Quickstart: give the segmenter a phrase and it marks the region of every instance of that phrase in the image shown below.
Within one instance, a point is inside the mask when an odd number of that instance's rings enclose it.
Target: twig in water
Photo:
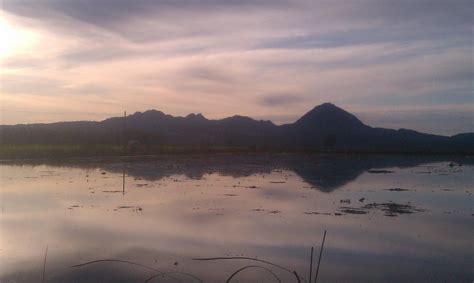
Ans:
[[[296,276],[297,280],[299,281],[300,279],[297,274],[295,275],[295,272],[288,269],[280,265],[272,263],[268,261],[247,257],[216,257],[212,258],[194,258],[191,260],[203,261],[222,260],[243,260],[241,259],[255,261],[265,263],[281,269],[289,273]],[[306,283],[308,282],[304,279],[304,278],[300,278]]]
[[[175,280],[176,281],[181,282],[181,280],[166,273],[160,271],[152,267],[147,266],[142,264],[129,261],[113,259],[104,259],[100,260],[97,260],[84,263],[71,266],[69,267],[74,268],[84,266],[97,263],[106,262],[116,262],[139,266],[147,269],[152,270],[158,273],[160,274],[158,275],[164,275],[169,277],[170,278]]]
[[[45,278],[46,264],[48,249],[48,244],[46,247],[43,266],[42,282],[43,283],[45,282]]]
[[[246,269],[253,268],[259,268],[264,270],[268,272],[273,275],[273,276],[277,281],[281,283],[281,281],[277,275],[274,272],[267,268],[262,266],[251,265],[240,268],[231,275],[229,277],[226,281],[226,283],[229,283],[233,277],[242,271]]]
[[[320,263],[322,255],[322,253],[324,245],[326,234],[326,229],[324,232],[323,240],[321,246],[318,262],[317,268],[315,276],[315,281],[313,282],[317,283],[317,280],[319,271]]]

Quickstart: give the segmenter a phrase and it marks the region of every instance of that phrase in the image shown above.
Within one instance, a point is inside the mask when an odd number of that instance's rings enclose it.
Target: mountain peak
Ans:
[[[190,113],[192,114],[188,114],[185,118],[185,119],[194,120],[208,120],[200,113],[196,114],[194,113]]]
[[[314,109],[319,108],[333,108],[342,109],[338,107],[334,104],[329,102],[324,102],[326,103],[323,103],[319,105],[314,107]]]
[[[165,114],[163,112],[153,109],[142,112],[135,112],[132,116],[164,116]]]
[[[355,116],[331,103],[324,103],[315,107],[304,115],[297,121],[294,124],[297,126],[312,127],[316,126],[324,128],[338,128],[342,130],[344,129],[357,127],[358,126],[364,126],[364,124]]]

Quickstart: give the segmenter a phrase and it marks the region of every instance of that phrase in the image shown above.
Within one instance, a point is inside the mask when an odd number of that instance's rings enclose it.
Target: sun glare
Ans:
[[[2,16],[0,19],[0,58],[5,58],[10,56],[16,53],[19,53],[28,49],[35,43],[38,36],[32,31],[19,26],[15,26],[11,24]]]

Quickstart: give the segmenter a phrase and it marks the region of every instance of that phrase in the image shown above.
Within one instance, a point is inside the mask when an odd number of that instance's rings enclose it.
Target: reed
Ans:
[[[143,282],[147,283],[161,276],[165,276],[176,281],[180,282],[182,281],[170,274],[177,274],[184,275],[201,283],[205,281],[192,274],[184,272],[163,272],[155,268],[143,264],[130,261],[114,259],[103,259],[101,260],[96,260],[70,266],[71,268],[75,268],[99,263],[110,262],[115,262],[138,266],[156,272],[155,274]],[[309,281],[299,276],[295,270],[291,270],[283,266],[264,260],[248,257],[243,257],[239,256],[235,257],[222,257],[200,258],[193,258],[194,261],[208,261],[231,260],[245,260],[263,263],[275,267],[292,275],[298,283],[302,281],[306,283],[311,283],[312,281],[313,258],[314,252],[314,247],[311,247],[310,265],[309,274]],[[240,268],[231,274],[226,280],[226,282],[230,282],[236,275],[245,270],[252,268],[260,269],[270,273],[279,283],[282,280],[269,268],[259,265],[247,265]],[[315,274],[314,283],[317,283],[324,245],[327,231],[325,229],[322,241]],[[43,269],[43,283],[45,279],[45,270],[48,246],[46,248]]]
[[[322,254],[324,246],[326,235],[326,231],[325,229],[324,234],[320,250],[318,262],[315,276],[315,281],[313,282],[317,283],[317,280],[319,272],[320,264],[322,256]]]
[[[294,275],[298,282],[300,282],[300,278],[296,271],[293,270],[293,271],[280,265],[267,261],[254,258],[246,257],[215,257],[211,258],[193,258],[193,260],[202,261],[226,260],[247,260],[259,262],[267,264],[276,267],[289,273],[293,275]],[[301,278],[304,282],[308,282],[303,278]]]
[[[309,282],[312,282],[312,276],[313,260],[313,252],[314,248],[312,247],[311,248],[310,266],[309,279]]]
[[[46,265],[48,250],[48,246],[47,244],[45,251],[45,253],[43,265],[42,281],[42,283],[46,282],[45,281],[46,269]]]

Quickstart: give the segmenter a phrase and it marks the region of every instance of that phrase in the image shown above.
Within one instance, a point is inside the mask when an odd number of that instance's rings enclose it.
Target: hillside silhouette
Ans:
[[[217,120],[210,120],[199,114],[190,114],[185,117],[175,117],[156,110],[135,113],[126,117],[114,117],[98,122],[86,121],[43,124],[0,125],[0,143],[6,145],[46,144],[51,145],[79,144],[83,145],[98,144],[123,144],[133,140],[143,145],[200,146],[223,146],[246,147],[264,149],[295,150],[358,151],[385,152],[447,152],[470,153],[474,152],[474,133],[465,133],[449,137],[422,133],[407,129],[397,130],[371,127],[360,121],[357,117],[330,103],[324,103],[314,108],[293,123],[278,126],[270,121],[255,120],[245,116],[235,116]]]

